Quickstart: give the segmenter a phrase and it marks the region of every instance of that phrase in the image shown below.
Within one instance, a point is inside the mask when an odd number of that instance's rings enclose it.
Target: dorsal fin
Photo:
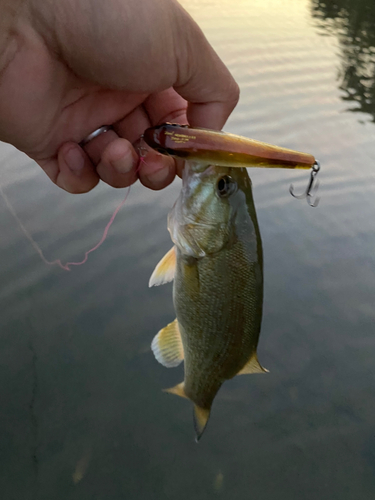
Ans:
[[[158,333],[154,338],[151,345],[152,350],[158,362],[167,367],[175,367],[179,365],[184,358],[184,351],[178,324],[177,319],[174,320],[174,321],[158,332]]]
[[[268,370],[262,367],[259,362],[257,356],[256,352],[254,352],[251,356],[249,360],[245,365],[237,374],[238,375],[246,374],[261,373],[268,373]]]
[[[185,392],[184,387],[184,382],[182,382],[171,388],[165,389],[162,391],[169,393],[174,394],[181,397],[189,399]]]
[[[204,431],[208,421],[210,414],[210,409],[206,409],[201,407],[197,405],[194,405],[193,415],[194,419],[194,426],[196,434],[196,438],[195,439],[197,443],[200,439]]]
[[[154,270],[150,278],[149,283],[149,287],[162,285],[173,280],[174,278],[176,263],[176,255],[175,246],[173,246],[164,256],[157,265]]]

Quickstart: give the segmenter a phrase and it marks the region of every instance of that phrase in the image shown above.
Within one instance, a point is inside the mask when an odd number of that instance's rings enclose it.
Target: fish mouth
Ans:
[[[207,212],[207,205],[211,205],[211,198],[214,207],[216,203],[216,180],[218,172],[218,167],[214,165],[205,165],[197,162],[187,161],[183,173],[183,184],[181,193],[170,213],[168,219],[168,227],[172,240],[181,251],[183,255],[196,258],[201,258],[219,252],[227,242],[232,240],[232,232],[231,228],[236,215],[236,203],[233,207],[233,202],[227,199],[222,202],[230,205],[225,216],[216,214],[215,209]]]
[[[212,174],[215,170],[218,167],[210,163],[201,162],[192,160],[185,160],[185,164],[184,166],[182,178],[183,186],[189,182],[191,177],[195,175],[199,175],[200,180],[201,179]]]

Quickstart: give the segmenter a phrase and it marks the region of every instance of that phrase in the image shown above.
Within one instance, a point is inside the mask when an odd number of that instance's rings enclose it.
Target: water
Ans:
[[[154,334],[174,318],[170,285],[148,290],[147,283],[156,262],[171,246],[166,227],[167,212],[180,191],[179,181],[158,194],[135,185],[106,242],[83,266],[68,272],[46,266],[27,241],[0,198],[0,271],[2,312],[0,320],[0,489],[3,500],[170,499],[244,499],[370,499],[375,497],[375,382],[374,378],[375,212],[375,140],[375,5],[372,1],[344,0],[184,0],[186,6],[233,73],[241,88],[241,101],[226,126],[227,131],[312,153],[322,162],[319,208],[315,209],[293,199],[287,191],[291,182],[302,191],[309,180],[306,172],[252,169],[251,174],[265,257],[265,302],[259,357],[270,375],[239,377],[225,384],[216,397],[208,429],[199,445],[194,443],[191,404],[160,391],[182,381],[182,369],[167,370],[155,361],[149,347]],[[101,185],[88,195],[72,196],[56,188],[36,165],[7,145],[0,144],[1,184],[23,223],[50,259],[77,260],[98,241],[110,214],[125,193]]]

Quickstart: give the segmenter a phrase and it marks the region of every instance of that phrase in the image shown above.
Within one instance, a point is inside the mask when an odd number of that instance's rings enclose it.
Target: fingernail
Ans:
[[[65,158],[64,158],[69,168],[73,173],[78,174],[81,172],[85,164],[85,160],[83,154],[78,148],[70,148],[65,154]]]
[[[134,162],[133,159],[131,155],[126,155],[116,160],[112,160],[111,164],[114,169],[118,172],[122,174],[125,174],[130,173],[134,166]]]
[[[150,182],[154,184],[158,184],[162,183],[166,180],[169,175],[169,169],[165,167],[147,176]]]

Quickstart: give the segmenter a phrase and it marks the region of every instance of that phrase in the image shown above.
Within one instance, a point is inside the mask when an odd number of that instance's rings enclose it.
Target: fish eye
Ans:
[[[226,175],[225,175],[218,180],[216,188],[217,188],[217,193],[221,198],[230,196],[231,194],[235,192],[237,188],[237,184],[230,176]]]

